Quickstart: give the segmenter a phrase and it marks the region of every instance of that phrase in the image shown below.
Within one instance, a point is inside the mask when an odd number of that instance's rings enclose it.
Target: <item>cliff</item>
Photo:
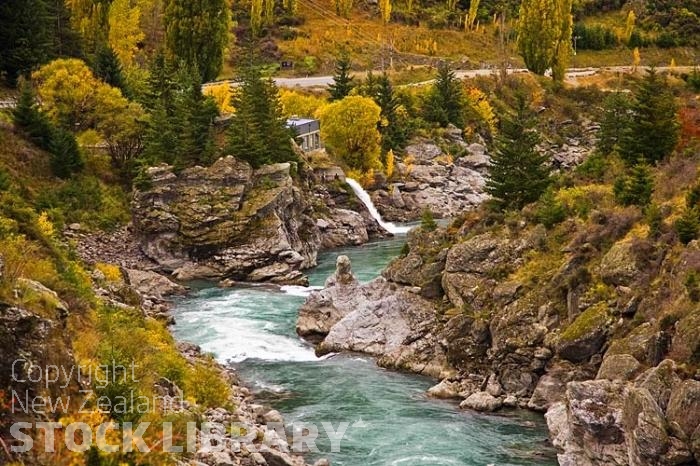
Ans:
[[[156,263],[158,268],[181,280],[200,278],[300,284],[307,283],[302,271],[315,265],[319,249],[366,242],[371,235],[384,234],[360,202],[351,205],[347,196],[343,199],[340,179],[327,183],[321,181],[310,171],[306,171],[291,163],[272,164],[254,170],[247,164],[232,157],[218,159],[211,167],[193,167],[176,174],[171,166],[163,165],[146,170],[146,180],[134,193],[132,205],[134,229],[144,254]]]

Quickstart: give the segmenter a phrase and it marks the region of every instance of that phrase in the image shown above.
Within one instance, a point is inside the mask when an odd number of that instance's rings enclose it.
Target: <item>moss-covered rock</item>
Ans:
[[[563,358],[573,362],[581,362],[586,360],[600,351],[605,341],[610,321],[609,309],[606,303],[598,303],[582,313],[568,326],[564,330],[560,336],[557,351],[558,355]]]

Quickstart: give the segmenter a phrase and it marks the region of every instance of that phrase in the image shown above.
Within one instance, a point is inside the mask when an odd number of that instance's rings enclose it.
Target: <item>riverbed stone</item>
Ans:
[[[481,391],[472,394],[466,399],[460,403],[460,408],[467,409],[471,409],[477,411],[488,412],[492,412],[497,410],[503,406],[503,401],[499,398],[497,398],[485,391]]]

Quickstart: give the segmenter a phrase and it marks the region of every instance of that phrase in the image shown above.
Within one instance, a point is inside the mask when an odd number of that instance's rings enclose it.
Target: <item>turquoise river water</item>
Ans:
[[[198,344],[206,351],[213,352],[221,362],[231,362],[256,395],[257,401],[270,405],[282,413],[288,425],[297,422],[314,423],[319,426],[318,453],[309,453],[309,460],[326,456],[333,465],[356,466],[400,466],[457,465],[467,466],[505,465],[556,465],[553,452],[546,442],[546,427],[541,416],[521,411],[497,415],[486,415],[460,410],[456,403],[430,399],[424,393],[435,381],[418,376],[393,372],[379,368],[371,358],[355,355],[337,355],[319,360],[311,347],[295,335],[296,312],[310,290],[298,287],[251,286],[228,289],[208,288],[200,289],[178,303],[175,310],[176,323],[174,330],[176,338]],[[393,239],[321,254],[318,267],[308,273],[312,286],[320,286],[333,271],[338,253],[350,256],[354,273],[362,281],[370,281],[400,251],[404,240],[400,236]],[[338,452],[331,452],[331,445],[321,426],[321,422],[329,422],[336,427],[342,422],[349,423]]]

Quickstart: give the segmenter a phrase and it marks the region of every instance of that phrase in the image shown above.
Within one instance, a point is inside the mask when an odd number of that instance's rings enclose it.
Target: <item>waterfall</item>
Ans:
[[[346,177],[346,181],[358,197],[368,209],[371,215],[383,229],[393,234],[405,234],[412,228],[408,226],[398,226],[390,222],[384,222],[369,195],[356,180]]]

